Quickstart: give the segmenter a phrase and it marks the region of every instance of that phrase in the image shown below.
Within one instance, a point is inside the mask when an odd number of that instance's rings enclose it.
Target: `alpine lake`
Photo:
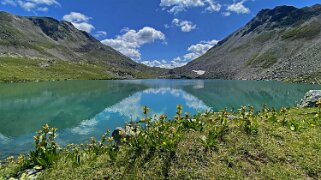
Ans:
[[[58,128],[57,143],[62,146],[72,143],[82,143],[89,142],[91,136],[98,139],[105,133],[107,129],[112,130],[117,127],[122,127],[130,121],[137,121],[143,117],[142,107],[146,105],[151,109],[150,114],[155,115],[166,114],[170,120],[175,114],[177,104],[183,105],[183,111],[194,114],[208,110],[219,111],[225,108],[236,111],[243,105],[252,105],[259,111],[264,104],[277,109],[284,107],[294,107],[308,90],[321,90],[321,85],[301,84],[295,84],[271,81],[239,81],[235,80],[229,81],[219,80],[114,80],[112,81],[76,81],[13,83],[0,83],[0,159],[10,156],[28,152],[34,148],[33,137],[41,126],[47,123],[51,126]]]

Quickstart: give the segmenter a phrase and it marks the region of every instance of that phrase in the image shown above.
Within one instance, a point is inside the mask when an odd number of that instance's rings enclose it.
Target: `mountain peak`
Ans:
[[[298,8],[291,6],[279,6],[272,9],[265,9],[260,11],[257,16],[244,26],[221,41],[200,57],[184,66],[175,70],[174,76],[190,78],[238,79],[267,80],[289,80],[313,82],[318,82],[314,79],[320,77],[321,59],[321,24],[321,5],[316,5],[302,8]],[[204,75],[199,75],[194,71],[205,71]]]
[[[315,16],[317,16],[321,14],[321,4],[317,4],[310,7],[305,7],[300,9],[292,6],[288,6],[286,5],[282,6],[278,6],[272,9],[264,9],[259,12],[256,17],[251,20],[247,25],[248,29],[244,32],[242,36],[243,36],[259,28],[259,27],[264,25],[264,29],[269,30],[277,28],[287,27],[290,26],[294,26],[303,22]]]

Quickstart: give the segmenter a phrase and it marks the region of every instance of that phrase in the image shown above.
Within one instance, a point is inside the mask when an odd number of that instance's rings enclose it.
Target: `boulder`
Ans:
[[[121,139],[125,138],[126,137],[126,133],[124,129],[121,127],[117,127],[112,133],[112,137],[113,137],[115,142],[116,142],[117,145],[120,145],[121,143]]]
[[[305,95],[305,96],[300,102],[297,106],[300,107],[314,107],[316,106],[316,102],[320,99],[321,99],[321,90],[312,90],[308,91]]]
[[[121,144],[121,140],[124,138],[126,138],[128,140],[138,135],[139,131],[135,130],[136,129],[131,126],[133,125],[127,125],[126,124],[125,129],[121,127],[114,128],[116,129],[112,132],[112,136],[114,140],[116,143],[116,145],[120,145]]]

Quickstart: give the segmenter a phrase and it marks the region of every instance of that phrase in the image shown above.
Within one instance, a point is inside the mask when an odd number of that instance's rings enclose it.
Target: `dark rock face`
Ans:
[[[319,100],[321,100],[321,90],[309,90],[311,91],[307,92],[305,96],[300,102],[297,106],[300,107],[316,107],[316,102]]]
[[[221,41],[206,53],[200,57],[180,68],[175,69],[169,76],[179,78],[187,77],[190,78],[200,78],[237,79],[262,80],[285,80],[301,82],[320,82],[321,78],[320,74],[321,68],[321,5],[316,5],[299,9],[292,6],[280,6],[273,9],[266,9],[262,10],[247,24]],[[199,75],[192,71],[197,71],[201,70],[206,72],[202,75]]]

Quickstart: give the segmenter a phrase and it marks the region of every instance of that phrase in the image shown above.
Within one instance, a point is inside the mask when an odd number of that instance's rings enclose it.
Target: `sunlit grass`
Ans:
[[[0,178],[16,177],[24,169],[40,165],[43,169],[39,178],[44,179],[153,179],[208,179],[212,178],[219,179],[268,179],[272,177],[276,179],[317,179],[321,177],[321,129],[320,102],[316,108],[283,108],[278,110],[264,106],[260,112],[255,111],[253,107],[242,106],[238,112],[231,112],[226,109],[220,112],[206,112],[191,116],[183,111],[183,106],[177,106],[177,113],[173,119],[167,119],[166,115],[156,116],[149,114],[149,108],[145,106],[143,110],[143,118],[137,123],[133,122],[127,125],[127,132],[111,138],[109,130],[99,140],[92,138],[89,143],[78,145],[73,144],[61,149],[56,149],[57,144],[53,143],[56,130],[45,125],[35,138],[36,142],[34,151],[29,156],[16,158],[10,157],[5,165],[0,168]],[[114,142],[120,137],[120,145]],[[54,154],[54,158],[48,158]]]

